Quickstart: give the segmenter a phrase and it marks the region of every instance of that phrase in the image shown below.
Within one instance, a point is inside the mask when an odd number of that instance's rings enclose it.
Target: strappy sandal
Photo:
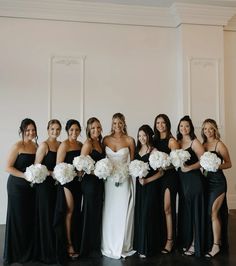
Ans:
[[[219,247],[219,250],[215,253],[212,254],[212,250],[204,255],[206,256],[204,257],[208,258],[212,258],[219,254],[221,250],[220,249],[220,244],[216,243],[213,243],[213,247],[214,245]]]
[[[67,252],[69,259],[73,260],[77,260],[79,256],[79,254],[75,252],[74,253],[74,249],[72,243],[69,243],[67,246]]]
[[[165,247],[165,248],[161,250],[161,253],[164,254],[170,254],[173,250],[173,239],[167,239],[167,242],[171,242],[172,243],[171,248],[170,250]]]
[[[188,256],[192,256],[196,254],[195,253],[194,245],[191,245],[189,249],[184,252],[184,255]]]

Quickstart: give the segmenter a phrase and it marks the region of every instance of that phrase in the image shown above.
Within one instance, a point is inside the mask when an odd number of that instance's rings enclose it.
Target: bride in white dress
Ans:
[[[102,254],[108,257],[116,259],[132,255],[136,252],[133,249],[133,230],[134,208],[134,184],[132,179],[124,169],[125,165],[134,159],[134,152],[135,146],[134,139],[126,134],[127,133],[124,114],[119,113],[113,114],[112,123],[112,133],[104,138],[104,144],[107,157],[112,161],[115,166],[117,173],[115,176],[108,178],[105,183],[105,197],[103,211],[102,242]]]

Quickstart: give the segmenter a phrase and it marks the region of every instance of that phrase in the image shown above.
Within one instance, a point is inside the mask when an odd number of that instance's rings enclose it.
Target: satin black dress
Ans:
[[[199,256],[203,255],[204,250],[205,222],[205,217],[204,182],[204,178],[200,170],[201,169],[193,170],[187,172],[183,172],[179,169],[180,186],[179,199],[178,239],[179,243],[179,247],[188,249],[191,246],[193,239],[194,241],[195,256]],[[185,164],[187,165],[191,165],[197,162],[198,158],[194,151],[191,149],[192,143],[191,146],[186,150],[190,153],[191,157]]]
[[[147,184],[143,186],[139,183],[139,176],[136,179],[136,189],[135,204],[134,227],[134,250],[141,254],[148,256],[155,255],[160,249],[160,208],[161,208],[159,196],[160,194],[160,182],[158,182],[158,179]],[[135,155],[135,159],[145,162],[149,162],[150,153],[140,156],[137,152]],[[154,171],[150,166],[149,174],[144,178],[147,178],[154,175],[157,171]]]
[[[3,259],[5,264],[10,264],[16,262],[21,263],[25,263],[33,260],[34,228],[35,230],[35,188],[30,186],[30,183],[23,178],[18,177],[10,175],[8,179],[7,186],[8,198],[7,217],[6,221],[5,242]],[[20,171],[25,172],[26,168],[34,163],[35,158],[35,154],[20,153],[15,162],[14,167]]]
[[[211,250],[213,243],[213,235],[212,226],[211,213],[213,204],[218,197],[225,192],[225,196],[221,207],[219,211],[219,215],[221,223],[221,241],[220,245],[221,245],[220,249],[223,251],[228,251],[228,210],[226,194],[227,192],[227,184],[225,176],[222,170],[218,170],[217,172],[207,172],[206,181],[206,185],[207,208],[206,221],[206,234],[207,238],[206,243],[206,250],[207,252]],[[221,155],[216,152],[216,150],[211,152],[214,153],[223,161],[223,159]]]
[[[82,198],[81,187],[81,183],[77,175],[72,181],[67,183],[63,185],[58,185],[56,205],[55,213],[54,218],[54,226],[56,233],[56,244],[57,262],[63,263],[67,258],[67,246],[66,227],[65,222],[66,218],[67,206],[65,195],[64,188],[67,188],[71,193],[73,197],[74,204],[74,208],[72,217],[71,228],[71,236],[72,244],[74,248],[75,252],[79,252],[81,236],[81,202]],[[64,162],[72,164],[74,158],[80,155],[81,150],[73,150],[66,153],[66,156]]]
[[[164,171],[164,175],[160,178],[161,186],[161,191],[160,193],[161,197],[160,201],[162,206],[161,207],[161,246],[165,245],[167,238],[166,218],[164,210],[164,196],[167,189],[169,190],[170,194],[171,207],[172,223],[173,240],[175,244],[176,236],[176,226],[177,222],[176,211],[176,199],[179,188],[179,179],[178,172],[174,169],[176,168],[172,168]],[[171,150],[168,146],[170,138],[168,139],[156,139],[155,137],[154,141],[154,145],[157,149],[159,151],[164,152],[168,154],[170,154]]]
[[[34,254],[35,260],[48,264],[56,263],[56,240],[55,233],[53,225],[53,221],[55,209],[57,188],[55,184],[55,180],[49,175],[46,180],[42,183],[36,185],[36,218],[35,239]],[[49,150],[41,163],[46,166],[49,171],[53,171],[56,164],[56,159],[57,153]]]
[[[100,179],[96,176],[92,174],[85,174],[82,180],[81,185],[83,201],[82,212],[82,234],[80,252],[80,256],[88,256],[92,257],[101,256],[101,240],[102,218],[102,211],[104,191],[104,183],[103,179]],[[106,154],[101,153],[94,149],[90,155],[95,162],[96,162],[104,158]]]

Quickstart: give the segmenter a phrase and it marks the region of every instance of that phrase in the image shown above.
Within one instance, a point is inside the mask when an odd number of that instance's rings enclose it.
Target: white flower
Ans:
[[[115,184],[117,186],[122,183],[128,178],[129,174],[128,164],[126,163],[121,163],[115,162],[113,165],[113,172],[111,176],[111,179]]]
[[[129,171],[130,175],[134,178],[137,177],[146,177],[148,173],[149,168],[150,170],[148,163],[146,163],[140,160],[134,160],[130,162],[129,167]]]
[[[34,164],[26,168],[25,174],[26,180],[32,183],[32,184],[37,183],[42,183],[46,178],[49,174],[49,172],[46,166],[41,164]]]
[[[53,172],[53,177],[62,185],[63,185],[73,180],[76,175],[75,169],[73,165],[65,163],[60,163],[56,165]]]
[[[113,169],[113,165],[111,161],[107,158],[103,158],[105,159],[102,159],[96,162],[95,167],[94,174],[100,178],[98,179],[102,179],[106,180],[107,178],[107,177],[111,176]]]
[[[216,172],[218,170],[219,166],[221,163],[221,159],[214,153],[207,151],[209,152],[205,152],[200,158],[200,165],[207,171]]]
[[[185,162],[191,158],[191,156],[189,152],[185,150],[181,149],[178,149],[171,151],[170,156],[171,162],[176,169],[176,170],[180,167],[182,167]]]
[[[169,166],[170,166],[171,162],[169,157],[166,153],[155,150],[150,154],[149,161],[151,167],[155,170],[158,168],[162,168],[164,169]]]
[[[75,166],[78,171],[82,171],[82,169],[85,173],[89,174],[94,170],[94,166],[95,162],[89,155],[82,155],[75,157],[73,161],[73,165]]]

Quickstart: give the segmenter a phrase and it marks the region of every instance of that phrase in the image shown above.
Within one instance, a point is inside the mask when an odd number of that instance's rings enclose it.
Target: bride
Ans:
[[[105,197],[103,211],[102,245],[102,254],[108,257],[116,259],[132,255],[136,252],[133,249],[133,228],[134,206],[134,185],[132,179],[125,170],[125,166],[134,158],[135,143],[133,138],[127,135],[126,123],[124,115],[120,113],[113,114],[111,134],[104,138],[104,143],[106,155],[113,163],[115,170],[113,176],[109,177],[105,183]]]

